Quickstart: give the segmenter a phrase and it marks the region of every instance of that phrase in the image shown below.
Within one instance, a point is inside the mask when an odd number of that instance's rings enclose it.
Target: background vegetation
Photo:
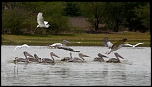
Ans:
[[[54,43],[62,43],[62,40],[67,40],[71,42],[71,44],[66,44],[69,46],[104,46],[103,43],[103,38],[105,37],[109,37],[109,40],[113,43],[118,42],[116,41],[120,40],[124,38],[127,38],[127,41],[125,43],[135,44],[140,42],[144,42],[144,44],[138,46],[148,47],[151,46],[150,37],[150,33],[131,32],[116,32],[118,33],[104,34],[59,34],[44,36],[46,35],[35,35],[37,34],[33,35],[12,35],[2,34],[2,39],[1,44],[4,45],[21,45],[27,43],[25,44],[31,45],[35,45],[40,46],[38,45],[46,46],[50,45]]]
[[[69,21],[68,21],[70,17],[82,17],[86,19],[91,24],[91,28],[88,28],[87,31],[83,29],[80,30],[81,32],[86,33],[97,33],[105,31],[112,32],[127,31],[131,31],[135,32],[138,31],[143,33],[149,31],[150,29],[150,2],[2,2],[2,34],[11,34],[16,35],[29,34],[30,36],[35,29],[37,25],[36,17],[37,17],[38,12],[42,12],[44,17],[44,20],[48,21],[51,25],[50,28],[45,31],[45,29],[38,29],[37,34],[45,34],[49,35],[56,34],[79,34],[76,32],[74,33],[72,32],[74,28],[73,29],[70,25],[69,27]],[[105,26],[100,26],[101,24]],[[80,27],[75,28],[76,29]]]

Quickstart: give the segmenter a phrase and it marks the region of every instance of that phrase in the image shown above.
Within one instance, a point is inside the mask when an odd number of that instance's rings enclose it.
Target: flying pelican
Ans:
[[[113,54],[117,57],[115,58],[111,58],[107,61],[105,62],[110,63],[119,63],[122,62],[118,59],[120,58],[125,59],[116,52]]]
[[[120,40],[117,42],[113,44],[109,41],[107,37],[106,36],[103,40],[104,45],[109,48],[109,52],[108,50],[105,54],[110,54],[112,52],[117,50],[121,48],[124,43],[127,39],[125,38],[121,40]]]
[[[62,43],[55,43],[49,46],[52,48],[62,49],[65,50],[75,52],[79,52],[81,51],[76,51],[71,48],[65,45],[68,43],[72,43],[66,40],[63,40]]]
[[[138,43],[134,45],[130,44],[123,44],[125,45],[133,47],[133,48],[141,44],[145,44],[143,43]]]
[[[55,61],[53,57],[54,56],[58,58],[61,58],[55,54],[52,52],[51,51],[50,55],[52,59],[48,58],[39,58],[35,53],[34,56],[37,60],[39,60],[40,63],[53,63],[54,65]]]
[[[78,54],[80,58],[76,57],[70,59],[68,62],[84,62],[85,59],[82,57],[90,57],[81,53],[80,53]]]
[[[54,48],[56,48],[62,46],[66,46],[67,43],[72,43],[66,40],[63,40],[62,43],[55,43],[49,46],[49,47]]]
[[[99,57],[94,58],[94,61],[104,62],[104,61],[103,57],[108,58],[107,56],[103,55],[100,53],[98,53],[98,55]]]
[[[65,57],[62,59],[60,60],[63,61],[67,61],[71,59],[72,59],[72,53],[70,51],[70,57]]]
[[[44,21],[44,19],[42,15],[44,13],[39,12],[37,16],[37,23],[38,23],[37,27],[34,32],[35,33],[38,28],[42,28],[42,27],[46,28],[50,28],[48,27],[50,26],[47,21]]]
[[[17,48],[21,48],[20,49],[24,47],[31,48],[26,44],[24,44],[20,46],[16,46],[14,50],[14,52]]]

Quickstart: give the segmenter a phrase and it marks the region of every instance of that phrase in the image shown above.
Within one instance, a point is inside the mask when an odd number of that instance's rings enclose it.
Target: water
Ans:
[[[98,52],[99,53],[105,54],[104,53],[109,50],[105,47],[95,46],[69,46],[75,50],[79,50],[84,54],[85,54],[91,57],[85,59],[86,62],[82,63],[65,62],[61,62],[60,59],[64,57],[66,57],[70,56],[70,52],[60,49],[49,49],[48,47],[44,46],[32,46],[29,48],[16,49],[16,51],[14,51],[15,46],[10,46],[2,45],[1,48],[1,85],[4,86],[150,86],[151,84],[151,47],[140,47],[134,48],[128,47],[124,47],[117,51],[120,55],[124,57],[126,59],[120,59],[122,63],[116,63],[96,62],[92,60],[96,57],[97,57]],[[35,52],[39,57],[46,57],[51,58],[49,52],[53,52],[59,56],[60,58],[55,58],[56,62],[55,65],[46,64],[34,63],[30,63],[26,64],[24,63],[20,64],[16,64],[12,63],[15,57],[24,57],[23,52],[24,51],[28,51],[32,56]],[[73,52],[72,55],[74,57],[78,57],[78,53]],[[113,53],[115,52],[113,52],[110,54],[106,56],[111,57],[115,57]],[[105,58],[106,61],[110,58]]]

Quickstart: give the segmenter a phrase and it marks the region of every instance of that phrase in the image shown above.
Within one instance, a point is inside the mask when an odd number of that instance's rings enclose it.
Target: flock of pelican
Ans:
[[[76,51],[71,48],[67,46],[66,47],[66,43],[70,43],[69,41],[65,40],[63,40],[63,43],[55,43],[49,46],[50,48],[61,49],[70,51],[70,57],[64,57],[61,59],[60,59],[61,61],[72,62],[84,62],[85,60],[84,56],[85,57],[90,57],[90,56],[80,53],[80,51]],[[26,58],[21,58],[15,57],[14,63],[15,62],[26,62],[26,63],[30,62],[45,63],[55,64],[55,60],[54,57],[59,58],[61,58],[55,54],[56,53],[50,52],[50,54],[51,58],[42,58],[38,57],[37,53],[36,55],[35,53],[33,57],[30,53],[29,53],[26,51],[24,51],[23,53],[25,57]],[[106,36],[103,40],[104,46],[108,47],[109,50],[104,54],[108,54],[106,55],[110,54],[112,52],[117,50],[126,45],[128,45],[124,43],[127,39],[125,38],[121,40],[120,40],[113,44],[109,41],[107,37]],[[99,56],[97,57],[96,57],[92,60],[95,61],[110,63],[121,63],[120,59],[119,58],[125,59],[122,56],[116,52],[114,52],[115,58],[111,58],[109,60],[105,61],[104,58],[110,58],[106,56],[100,53],[96,54]],[[25,47],[29,48],[30,47],[26,44],[25,44],[21,46],[16,46],[14,52],[16,49],[16,48],[20,48]],[[72,52],[78,52],[79,58],[77,57],[72,57]]]
[[[72,54],[72,52],[79,52],[81,51],[77,51],[65,45],[70,42],[66,40],[63,40],[62,43],[55,43],[49,46],[50,48],[61,49],[65,50],[70,51],[70,57],[63,57],[65,58],[61,59],[61,61],[74,62],[84,62],[85,59],[82,57],[88,57],[90,56],[80,53],[78,53],[78,54],[80,58],[74,57],[73,59]],[[35,55],[33,56],[26,51],[23,52],[23,53],[25,57],[26,58],[21,58],[15,57],[14,63],[15,62],[32,62],[45,63],[49,63],[54,64],[55,62],[54,57],[61,58],[54,53],[52,52],[51,51],[50,55],[52,59],[48,58],[39,58],[37,54],[33,54]],[[142,43],[138,43],[134,45],[128,44],[123,43],[128,39],[125,38],[115,43],[114,44],[109,41],[107,36],[103,40],[103,42],[104,46],[108,47],[109,50],[104,54],[108,54],[106,55],[110,54],[112,52],[117,50],[124,46],[128,46],[135,47],[141,44],[144,44]],[[37,16],[37,23],[38,23],[37,27],[34,32],[35,33],[38,28],[49,28],[50,24],[46,21],[44,21],[44,19],[42,15],[44,13],[39,12]],[[112,63],[120,63],[119,57],[120,58],[125,59],[116,52],[113,54],[117,57],[115,58],[111,58],[107,61],[105,62]],[[97,53],[98,57],[94,58],[94,61],[104,62],[106,61],[102,58],[105,57],[103,58],[108,58],[108,57],[100,53]],[[17,48],[21,48],[20,49],[24,47],[29,48],[31,48],[26,44],[24,44],[20,46],[16,46],[14,50],[14,52]],[[76,42],[80,44],[82,42]]]

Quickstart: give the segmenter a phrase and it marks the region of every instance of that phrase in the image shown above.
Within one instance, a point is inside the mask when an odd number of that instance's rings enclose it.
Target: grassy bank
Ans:
[[[109,39],[112,43],[116,43],[115,42],[122,39],[123,38],[127,38],[127,39],[126,43],[135,44],[139,42],[144,42],[144,44],[138,46],[144,46],[146,47],[151,46],[150,37],[150,33],[140,33],[136,32],[138,33],[132,32],[118,32],[120,33],[104,34],[70,34],[50,35],[46,36],[44,35],[10,35],[2,34],[1,37],[2,37],[1,41],[1,45],[21,45],[25,43],[29,45],[39,45],[44,46],[49,45],[55,43],[61,43],[64,39],[69,41],[72,43],[67,45],[72,46],[103,46],[103,42],[102,41],[104,37],[109,37]],[[79,42],[81,43],[78,43]]]

